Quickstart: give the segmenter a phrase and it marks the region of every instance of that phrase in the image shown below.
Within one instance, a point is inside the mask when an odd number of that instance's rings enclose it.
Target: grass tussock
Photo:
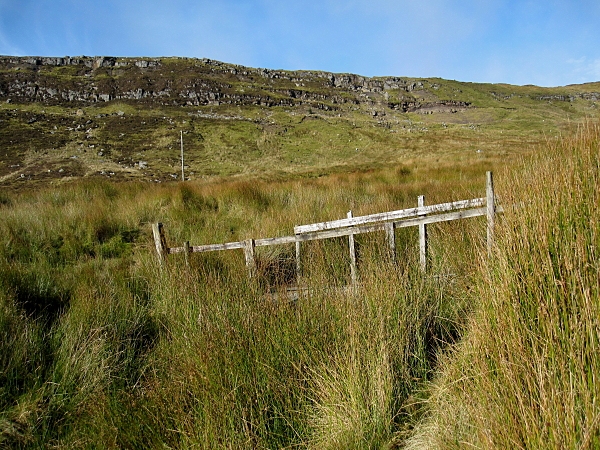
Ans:
[[[478,306],[464,339],[442,365],[439,379],[433,384],[428,402],[429,416],[417,429],[407,448],[598,448],[600,444],[599,371],[600,331],[600,210],[600,128],[597,123],[588,123],[574,136],[548,145],[539,155],[512,175],[510,181],[500,193],[503,204],[516,206],[507,210],[498,227],[497,244],[490,262],[482,270],[474,291]]]

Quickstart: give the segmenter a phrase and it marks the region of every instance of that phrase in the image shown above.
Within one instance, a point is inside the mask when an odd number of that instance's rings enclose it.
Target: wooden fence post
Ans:
[[[354,234],[349,234],[349,249],[351,264],[351,279],[352,285],[356,285],[357,281],[357,266],[355,246]],[[347,212],[347,218],[352,218],[353,216],[352,211]]]
[[[163,223],[153,223],[152,226],[153,233],[155,245],[161,267],[165,262],[168,249],[166,242],[166,239],[164,235]]]
[[[390,259],[393,263],[396,263],[396,253],[395,230],[395,226],[394,222],[386,222],[385,225],[386,239],[388,246],[388,251]]]
[[[189,241],[185,241],[183,247],[184,248],[185,262],[186,266],[189,267],[190,265],[189,259],[190,251],[190,246]]]
[[[491,255],[494,237],[494,227],[496,207],[495,204],[495,196],[493,184],[493,175],[491,171],[486,172],[486,193],[487,227],[487,247],[488,255]]]
[[[248,275],[250,279],[254,278],[256,275],[255,249],[255,243],[254,239],[249,239],[242,242],[246,265],[248,271]]]
[[[299,286],[302,273],[301,258],[301,242],[297,239],[295,243],[296,251],[296,277],[297,283]]]
[[[419,243],[420,265],[422,272],[427,272],[427,252],[428,248],[427,235],[427,229],[425,224],[419,224]],[[424,207],[425,196],[418,196],[418,207]],[[427,214],[419,214],[421,217]]]

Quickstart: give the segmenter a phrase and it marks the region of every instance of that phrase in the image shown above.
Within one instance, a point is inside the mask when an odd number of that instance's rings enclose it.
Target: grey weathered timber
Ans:
[[[418,216],[422,214],[432,214],[463,209],[477,208],[485,205],[486,198],[477,198],[475,199],[465,200],[421,207],[422,208],[413,208],[350,218],[312,224],[296,226],[294,229],[294,234],[302,234],[312,232],[321,231],[353,226],[357,226],[370,223],[393,221],[406,218]]]
[[[429,224],[475,217],[486,215],[486,208],[481,208],[458,211],[439,215],[408,219],[396,222],[395,223],[396,228],[401,228],[415,226],[421,224]]]
[[[255,242],[253,239],[249,239],[242,242],[247,270],[249,278],[253,279],[256,275],[255,250]]]
[[[153,233],[155,245],[158,256],[159,261],[162,266],[168,253],[168,248],[166,243],[166,239],[164,234],[163,223],[153,223],[152,226]]]
[[[190,262],[189,263],[190,246],[189,241],[185,241],[183,246],[184,250],[186,267],[187,265],[189,268]]]
[[[393,263],[396,263],[396,251],[395,230],[395,226],[394,222],[385,222],[384,227],[386,234],[386,240],[388,247],[388,252],[390,259]]]
[[[296,242],[296,236],[286,236],[284,237],[271,238],[255,239],[255,246],[257,247],[275,245],[291,244]]]
[[[226,250],[239,249],[243,248],[242,242],[229,242],[231,243],[218,244],[214,244],[198,246],[192,246],[191,249],[192,252],[200,252],[219,251]]]
[[[327,230],[300,234],[296,235],[297,240],[301,242],[324,239],[347,236],[351,234],[360,234],[384,230],[384,223],[377,223],[379,224],[368,225],[357,227],[350,227],[339,229]]]
[[[488,255],[490,255],[492,251],[494,236],[494,226],[496,209],[495,202],[495,197],[493,183],[493,174],[489,170],[486,174],[486,205],[487,227],[487,247]]]
[[[298,244],[302,242],[348,236],[351,234],[361,234],[380,231],[385,231],[386,223],[380,223],[378,224],[368,225],[357,227],[351,227],[335,230],[329,230],[307,233],[291,236],[268,239],[259,239],[255,240],[255,247],[271,245],[277,245],[294,243]],[[481,208],[458,211],[433,216],[419,217],[390,222],[396,228],[401,228],[456,220],[486,215],[487,208]],[[243,242],[231,242],[223,244],[215,244],[196,246],[190,246],[190,253],[230,250],[243,248]],[[186,250],[182,247],[167,248],[168,254],[182,253]],[[501,212],[504,210],[497,206],[496,211]]]
[[[295,239],[296,254],[296,277],[298,284],[302,274],[301,255],[301,243],[299,240]],[[294,238],[297,238],[297,236],[294,236]]]
[[[422,271],[425,272],[427,271],[427,231],[425,222],[418,225],[419,229],[419,244],[420,266]],[[424,196],[418,196],[418,207],[423,210],[424,204]],[[424,216],[426,214],[421,212],[420,216]]]
[[[481,216],[487,216],[487,238],[488,252],[492,251],[495,215],[504,211],[501,206],[497,206],[494,191],[492,173],[488,172],[486,178],[486,197],[426,206],[424,196],[418,198],[418,207],[390,212],[354,217],[350,211],[345,219],[293,227],[296,235],[226,243],[195,246],[191,246],[186,241],[182,247],[168,248],[161,223],[153,224],[154,241],[161,265],[168,254],[185,253],[187,265],[190,253],[238,249],[243,249],[248,273],[251,278],[256,275],[255,247],[275,245],[296,244],[296,267],[297,281],[301,278],[301,242],[348,236],[351,265],[352,285],[356,284],[358,280],[355,234],[385,231],[388,251],[392,260],[396,260],[395,228],[419,226],[419,248],[421,268],[426,272],[428,246],[426,225],[436,223]]]
[[[243,241],[239,242],[233,242],[221,244],[213,244],[197,246],[190,246],[190,253],[199,252],[204,252],[219,251],[237,249],[243,249]],[[268,238],[255,240],[255,247],[275,245],[290,244],[295,243],[297,240],[295,236],[284,236],[286,237]],[[174,247],[168,249],[168,253],[171,254],[180,253],[186,250],[182,247]]]
[[[349,240],[350,267],[351,269],[351,279],[352,285],[356,285],[358,280],[357,279],[357,267],[356,256],[355,245],[354,234],[349,234],[348,238]],[[351,210],[347,214],[347,218],[351,219],[353,216]]]
[[[416,226],[423,224],[429,224],[468,218],[486,215],[486,208],[480,208],[453,212],[431,216],[411,218],[392,222],[396,228],[400,228]],[[361,234],[385,230],[385,223],[368,225],[357,227],[351,227],[334,230],[328,230],[297,235],[296,237],[300,242],[347,236],[351,234]]]

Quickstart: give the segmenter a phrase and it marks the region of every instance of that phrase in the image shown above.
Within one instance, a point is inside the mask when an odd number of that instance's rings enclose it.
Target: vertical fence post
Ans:
[[[255,243],[254,239],[249,239],[242,242],[246,265],[247,271],[248,271],[248,275],[250,279],[254,278],[256,275],[255,249]]]
[[[187,241],[183,244],[185,259],[186,268],[190,266],[189,258],[190,252],[190,246],[189,241]]]
[[[390,259],[393,263],[396,263],[396,253],[395,230],[395,226],[394,222],[386,222],[385,225],[386,239],[388,246],[388,252]]]
[[[155,245],[158,256],[159,262],[161,266],[164,264],[168,250],[167,244],[166,243],[166,239],[164,235],[163,224],[161,223],[153,223],[152,226],[153,233]]]
[[[296,281],[298,285],[300,284],[301,274],[302,276],[301,255],[301,242],[297,239],[295,243],[296,251]],[[296,235],[296,238],[298,238],[298,235]]]
[[[427,252],[428,248],[427,235],[427,229],[425,224],[419,224],[419,244],[420,264],[421,270],[425,273],[427,270]],[[423,196],[418,196],[418,207],[424,207],[425,197]],[[419,214],[421,217],[427,214]]]
[[[349,249],[351,264],[351,277],[352,285],[356,285],[357,281],[357,266],[355,246],[354,234],[349,234]],[[347,212],[347,218],[352,218],[353,216],[352,211]]]
[[[495,196],[493,184],[493,175],[491,171],[486,172],[486,193],[487,225],[487,247],[488,255],[491,255],[494,237],[494,227],[496,207],[495,206]]]

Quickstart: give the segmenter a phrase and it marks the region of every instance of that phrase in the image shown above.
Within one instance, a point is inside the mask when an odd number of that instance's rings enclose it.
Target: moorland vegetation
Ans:
[[[538,100],[530,96],[542,88],[493,86],[507,95],[497,101],[488,95],[492,87],[421,79],[423,90],[440,91],[453,86],[472,95],[471,106],[460,111],[403,112],[384,105],[385,116],[372,114],[372,102],[339,103],[337,112],[302,103],[306,111],[299,118],[291,106],[147,105],[126,98],[91,104],[14,99],[0,106],[4,154],[20,158],[12,172],[5,158],[0,224],[0,446],[15,448],[404,448],[597,448],[600,444],[600,410],[598,400],[600,294],[599,229],[600,128],[596,119],[580,120],[595,111],[590,87],[555,88],[571,92],[586,90],[588,98]],[[425,194],[428,204],[483,196],[488,169],[494,169],[498,197],[506,212],[498,218],[493,253],[487,256],[484,218],[431,225],[429,273],[419,271],[416,230],[397,230],[398,263],[389,261],[383,235],[357,235],[360,283],[354,291],[340,290],[350,281],[347,242],[335,239],[306,244],[304,282],[311,292],[291,302],[276,296],[293,280],[294,247],[257,248],[258,278],[249,281],[240,252],[193,254],[187,267],[182,255],[171,255],[163,268],[156,262],[150,224],[163,222],[169,243],[214,243],[291,234],[294,225],[344,217],[350,208],[357,215],[415,206],[417,196]],[[202,149],[216,161],[239,164],[232,172],[190,150],[189,170],[202,175],[189,181],[166,183],[177,159],[147,178],[139,168],[119,171],[119,138],[129,150],[165,158],[172,141],[152,135],[145,144],[127,138],[151,116],[172,117],[172,132],[191,124],[202,134]],[[37,70],[68,83],[83,77],[116,77],[118,67],[42,65],[22,62],[3,71],[25,71],[34,83]],[[100,115],[129,123],[125,128],[73,128],[71,121],[87,121]],[[90,165],[110,141],[110,168]],[[285,161],[296,140],[307,159]],[[259,123],[223,117],[254,111]],[[152,67],[132,64],[130,69],[150,77]],[[35,166],[41,170],[22,177],[14,171]],[[82,170],[65,176],[67,159]],[[63,133],[60,144],[52,141],[50,132]],[[106,141],[89,144],[83,133]],[[203,112],[193,121],[188,108]],[[147,131],[161,130],[158,119]]]

